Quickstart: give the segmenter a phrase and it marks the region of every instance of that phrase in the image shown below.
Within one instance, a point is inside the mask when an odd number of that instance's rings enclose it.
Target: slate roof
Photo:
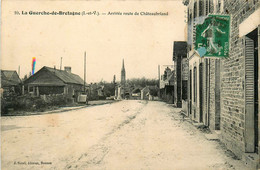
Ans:
[[[165,80],[168,81],[173,81],[174,79],[174,73],[173,73]]]
[[[2,70],[1,71],[1,79],[3,79],[7,80],[7,78]]]
[[[16,71],[12,70],[1,70],[1,85],[2,87],[11,86],[15,86],[20,84],[21,82],[21,80],[18,75]]]
[[[84,85],[84,81],[78,75],[62,70],[52,68],[44,66],[43,68],[42,68],[37,72],[26,80],[25,81],[24,83],[27,84],[35,85],[52,86],[63,86],[66,84],[73,84]],[[58,79],[54,79],[50,77],[55,77]],[[51,74],[52,76],[49,75]],[[49,77],[51,78],[48,78]]]
[[[47,67],[45,65],[44,69],[45,68],[63,81],[63,82],[67,84],[67,83],[71,83],[76,84],[84,85],[84,81],[80,78],[81,77],[75,74],[71,73],[70,73],[64,70],[58,70],[53,68]]]
[[[145,87],[140,91],[142,91],[148,89],[149,91],[149,87],[147,86]]]
[[[138,87],[136,88],[131,92],[133,93],[137,93],[141,92],[141,88]]]
[[[186,57],[187,51],[187,42],[183,41],[174,41],[173,50],[173,60],[175,60],[179,55],[183,57]]]

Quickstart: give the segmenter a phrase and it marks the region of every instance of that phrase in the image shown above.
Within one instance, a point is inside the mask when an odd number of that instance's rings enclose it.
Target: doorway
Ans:
[[[192,115],[192,70],[190,70],[189,78],[190,82],[189,80],[189,87],[190,85],[189,90],[190,94],[189,95],[189,114]]]
[[[199,121],[202,122],[203,122],[203,63],[200,63],[199,68],[199,106],[200,114]]]
[[[215,59],[215,130],[220,130],[220,126],[221,120],[220,122],[221,117],[219,116],[221,116],[220,111],[221,107],[220,106],[220,80],[221,82],[220,77],[220,61],[219,59]]]
[[[258,28],[257,28],[245,36],[245,101],[245,136],[245,148],[246,152],[258,152],[258,130],[259,132],[258,123],[258,106],[258,96],[259,88],[258,84],[259,78],[259,74],[258,76],[259,71],[258,66],[259,68],[258,43]]]

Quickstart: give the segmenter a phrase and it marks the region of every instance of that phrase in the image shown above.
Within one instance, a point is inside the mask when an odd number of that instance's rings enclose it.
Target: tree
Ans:
[[[156,86],[151,86],[150,88],[149,86],[150,94],[153,96],[157,96],[158,94],[159,88]]]
[[[130,86],[132,85],[144,87],[149,86],[154,86],[158,85],[158,80],[156,79],[147,79],[144,77],[142,78],[136,78],[128,79],[127,82]]]
[[[28,79],[28,78],[27,74],[23,76],[25,77],[21,80],[24,81],[27,79]]]

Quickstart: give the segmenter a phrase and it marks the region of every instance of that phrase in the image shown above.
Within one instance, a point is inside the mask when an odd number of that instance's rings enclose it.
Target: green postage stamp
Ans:
[[[204,21],[204,22],[205,23],[196,25],[196,36],[195,49],[197,50],[201,57],[217,57],[224,58],[228,57],[229,53],[229,42],[230,22],[230,17],[226,15],[209,15]]]

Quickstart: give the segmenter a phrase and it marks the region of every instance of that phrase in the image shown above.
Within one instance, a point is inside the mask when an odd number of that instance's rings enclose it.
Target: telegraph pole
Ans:
[[[62,70],[62,58],[61,56],[60,65],[60,70]]]
[[[160,99],[160,65],[158,65],[158,85],[159,89],[158,96]]]
[[[18,71],[18,76],[20,76],[20,66],[19,64]]]
[[[86,87],[86,52],[85,50],[84,57],[84,92],[86,92],[85,85]]]

